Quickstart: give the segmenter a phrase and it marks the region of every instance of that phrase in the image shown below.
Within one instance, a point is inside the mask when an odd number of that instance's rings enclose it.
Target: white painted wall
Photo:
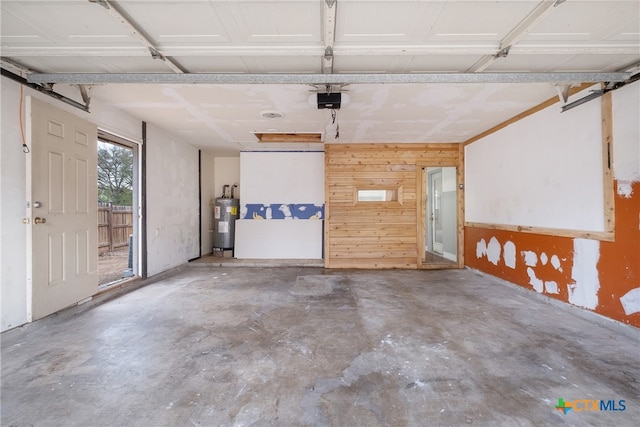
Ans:
[[[324,204],[324,152],[242,152],[240,156],[241,167],[240,178],[242,193],[241,206],[250,203],[311,203]]]
[[[222,189],[223,185],[231,185],[240,183],[240,157],[216,157],[214,165],[215,173],[214,177],[215,189],[215,195],[214,199],[218,197],[222,197]],[[234,198],[240,198],[240,194],[242,189],[239,187],[234,190]],[[213,204],[214,200],[210,200],[211,204]]]
[[[147,166],[149,171],[149,186],[147,194],[149,219],[148,228],[150,232],[157,228],[162,231],[161,239],[152,239],[150,234],[148,245],[150,249],[148,275],[156,274],[197,255],[198,238],[197,215],[197,149],[172,138],[170,133],[150,126],[148,130],[149,141]],[[21,221],[25,214],[25,194],[26,188],[25,161],[21,145],[18,110],[20,99],[20,85],[2,76],[0,82],[1,105],[0,184],[0,267],[1,331],[24,324],[27,320],[26,257],[26,233]],[[101,128],[112,133],[134,141],[141,141],[141,121],[95,99],[91,103],[91,113],[84,112],[29,89],[25,87],[23,96],[30,95],[95,123]],[[78,89],[56,85],[57,91],[80,101]],[[160,248],[158,242],[183,242],[181,246]],[[178,184],[165,185],[168,177],[176,176]],[[163,213],[172,220],[179,217],[174,225],[167,225],[168,218],[162,218]],[[157,251],[152,256],[151,249]]]
[[[597,99],[563,113],[557,104],[502,129],[466,147],[465,178],[465,199],[466,221],[473,222],[596,231],[604,231],[604,219],[601,130],[601,101]],[[589,93],[584,91],[571,99],[577,99]]]
[[[612,92],[613,116],[614,130],[613,134],[614,148],[613,162],[614,166],[614,177],[618,182],[618,193],[627,195],[631,191],[630,182],[640,181],[640,87],[640,83],[637,82]]]
[[[245,218],[247,204],[257,204],[266,205],[311,204],[319,206],[324,205],[324,152],[242,152],[240,156],[240,186],[242,190],[240,218]],[[322,259],[322,221],[311,219],[307,220],[290,218],[286,219],[270,219],[238,219],[236,223],[235,256],[240,259],[257,258],[280,259]]]
[[[235,257],[239,259],[322,259],[322,221],[311,220],[239,220],[236,223],[236,240]]]
[[[198,149],[172,136],[162,129],[151,126],[147,127],[147,248],[147,269],[149,277],[182,264],[199,255],[198,200]]]

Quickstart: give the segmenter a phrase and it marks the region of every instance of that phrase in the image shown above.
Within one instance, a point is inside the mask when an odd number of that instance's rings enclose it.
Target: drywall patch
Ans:
[[[512,269],[516,269],[516,247],[514,243],[508,240],[504,245],[503,250],[503,258],[506,266]]]
[[[578,239],[574,239],[574,259],[571,277],[575,282],[568,285],[569,302],[575,305],[594,310],[598,305],[598,293],[600,286],[597,266],[600,255],[600,242],[596,240]]]
[[[619,299],[622,305],[626,315],[628,316],[632,314],[640,312],[640,287],[633,289],[628,292]]]
[[[632,187],[633,182],[629,181],[617,181],[617,194],[622,197],[627,198],[631,198],[633,194],[633,185]]]
[[[546,293],[555,294],[559,294],[558,285],[555,281],[545,281],[544,286],[545,284],[545,291]]]
[[[476,245],[476,256],[477,258],[481,258],[487,254],[487,246],[486,242],[483,237]]]
[[[538,278],[537,277],[535,272],[533,268],[532,267],[528,267],[527,269],[527,273],[529,277],[529,284],[531,284],[535,291],[539,293],[542,293],[544,289],[544,285],[542,280]]]
[[[499,261],[501,253],[501,246],[498,240],[494,237],[492,237],[489,242],[487,249],[487,258],[492,264],[497,265]]]
[[[546,253],[544,251],[540,256],[540,260],[542,264],[542,265],[546,265],[548,261],[548,257]]]
[[[536,253],[532,251],[522,251],[521,253],[524,259],[525,265],[526,265],[530,267],[534,267],[536,266],[538,261],[538,257]]]
[[[529,277],[529,282],[537,292],[541,293],[543,292],[551,294],[559,294],[559,291],[557,282],[553,280],[544,280],[537,277],[537,273],[544,277],[549,275],[548,268],[545,273],[544,267],[550,262],[554,269],[561,272],[560,260],[558,256],[554,254],[550,259],[546,252],[541,252],[538,256],[538,253],[534,251],[522,251],[521,254],[527,267],[527,273]],[[541,266],[538,266],[538,262],[540,262]],[[537,270],[533,268],[537,266]]]

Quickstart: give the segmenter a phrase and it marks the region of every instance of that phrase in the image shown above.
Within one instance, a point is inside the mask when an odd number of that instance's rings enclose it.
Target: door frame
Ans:
[[[464,268],[464,145],[460,144],[458,161],[441,161],[423,162],[417,163],[416,167],[417,211],[417,263],[418,269],[439,269]],[[425,258],[426,238],[427,216],[426,207],[428,198],[426,185],[427,167],[456,167],[456,191],[457,213],[456,223],[457,229],[457,262],[448,264],[435,264],[426,262]]]
[[[141,201],[141,188],[142,156],[141,143],[118,135],[102,128],[98,126],[98,140],[96,143],[101,140],[112,144],[126,147],[132,150],[133,154],[133,179],[134,177],[132,200],[133,218],[132,222],[133,228],[133,252],[134,256],[133,269],[133,276],[129,280],[137,278],[142,277],[141,258],[142,260],[141,247],[141,236],[142,224],[145,219],[142,214]],[[116,287],[128,281],[123,279],[121,282],[109,287],[109,289]]]

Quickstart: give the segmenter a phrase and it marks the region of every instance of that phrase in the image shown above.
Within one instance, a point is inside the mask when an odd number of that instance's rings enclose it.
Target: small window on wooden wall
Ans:
[[[402,187],[394,188],[378,188],[369,187],[365,188],[356,188],[354,200],[355,203],[364,203],[377,202],[379,203],[394,202],[402,204]]]

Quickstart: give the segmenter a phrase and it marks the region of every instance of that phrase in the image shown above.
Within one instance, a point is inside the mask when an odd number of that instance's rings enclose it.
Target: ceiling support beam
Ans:
[[[337,0],[325,0],[323,10],[324,24],[323,28],[324,32],[324,40],[325,48],[322,60],[322,74],[333,74],[334,50],[336,22],[337,10]]]
[[[86,112],[89,112],[89,104],[84,105],[74,100],[56,92],[53,90],[52,85],[44,84],[37,84],[29,82],[23,77],[13,73],[3,68],[1,70],[1,75],[27,87],[51,97]]]
[[[624,68],[623,67],[623,71],[628,72],[632,74],[636,74],[636,73],[640,72],[640,61],[629,65]]]
[[[139,26],[128,18],[112,4],[107,0],[87,0],[91,3],[96,3],[105,8],[110,15],[127,28],[128,31],[142,44],[149,50],[150,54],[153,59],[158,59],[165,63],[173,72],[180,74],[185,73],[184,69],[172,59],[164,56],[156,46],[150,40]]]
[[[556,90],[558,94],[559,100],[565,104],[568,100],[570,92],[572,86],[568,84],[564,84],[566,85],[556,85]]]
[[[532,11],[514,28],[503,38],[496,54],[492,55],[485,55],[466,71],[469,72],[482,72],[492,64],[496,59],[507,57],[511,48],[524,38],[531,30],[547,16],[558,6],[567,0],[544,0]]]
[[[561,108],[561,113],[571,109],[590,101],[596,99],[600,97],[606,93],[611,91],[616,90],[622,87],[640,80],[640,73],[634,75],[628,79],[624,81],[620,82],[610,83],[601,89],[597,90],[591,91],[592,93],[572,102],[565,105]]]
[[[88,86],[81,84],[78,87],[81,94],[81,96],[87,108],[89,108],[90,103],[91,99],[91,93],[90,95],[91,90],[91,86]]]
[[[0,57],[0,65],[4,71],[4,69],[15,74],[19,74],[20,76],[24,76],[28,75],[32,73],[37,73],[41,71],[37,70],[33,70],[19,63],[4,57]]]
[[[567,84],[610,82],[624,81],[630,77],[632,73],[622,72],[601,73],[597,72],[558,72],[554,73],[422,73],[400,74],[243,74],[197,73],[174,74],[166,73],[36,73],[27,75],[27,80],[31,83],[98,84],[121,83],[156,84],[164,83],[173,84],[307,84],[311,85],[328,84],[368,84],[391,83],[544,83]]]

